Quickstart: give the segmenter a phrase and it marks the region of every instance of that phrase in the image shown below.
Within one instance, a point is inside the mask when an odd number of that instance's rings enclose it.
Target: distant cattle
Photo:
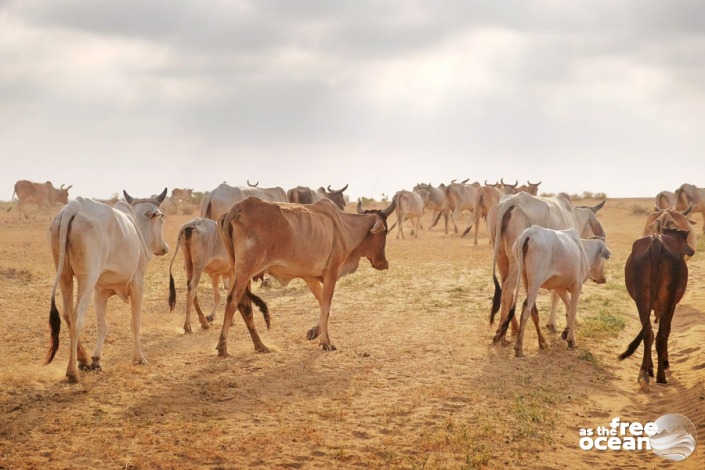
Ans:
[[[248,197],[256,197],[266,201],[281,202],[287,202],[287,196],[285,191],[281,187],[269,188],[259,188],[252,185],[248,187],[233,187],[223,183],[216,188],[203,198],[201,209],[201,217],[210,219],[217,220],[220,215],[227,212],[236,202],[240,202]]]
[[[24,214],[25,218],[29,217],[24,209],[25,203],[32,202],[38,205],[38,209],[47,208],[48,212],[55,204],[60,204],[64,205],[68,203],[68,192],[72,185],[65,188],[63,184],[58,189],[54,187],[52,183],[48,181],[44,183],[36,183],[25,180],[20,180],[15,183],[14,188],[13,197],[17,194],[18,202],[18,217]],[[12,206],[10,206],[7,211],[11,210]]]
[[[695,231],[691,229],[691,225],[697,223],[687,217],[692,211],[692,207],[690,204],[685,210],[669,209],[656,210],[648,215],[645,224],[642,235],[645,236],[662,233],[668,228],[681,230],[687,232],[687,243],[695,252],[697,241]]]
[[[174,201],[178,203],[181,202],[185,202],[190,203],[192,200],[192,196],[193,188],[173,188],[171,194],[171,196]]]
[[[358,214],[342,213],[330,200],[325,199],[309,205],[282,204],[263,201],[255,198],[249,198],[234,205],[226,215],[220,218],[219,225],[233,269],[234,282],[230,287],[223,325],[217,348],[221,357],[227,357],[227,338],[236,304],[241,303],[250,278],[265,271],[285,285],[293,278],[303,279],[321,306],[319,324],[308,331],[307,338],[312,340],[320,336],[320,343],[324,350],[335,350],[327,331],[331,303],[337,279],[358,269],[360,257],[366,257],[374,269],[384,270],[388,268],[385,250],[388,216],[394,211],[395,202],[383,210],[363,210],[360,202],[357,208]],[[252,317],[241,311],[257,351],[267,351],[256,331]]]
[[[196,217],[181,227],[177,236],[177,245],[169,267],[169,300],[170,312],[174,309],[176,302],[176,293],[172,270],[173,263],[180,248],[183,252],[184,264],[187,276],[187,291],[186,314],[184,326],[184,333],[192,333],[190,317],[191,313],[191,306],[195,307],[202,329],[208,329],[214,317],[221,300],[219,289],[219,280],[228,276],[230,272],[230,262],[223,242],[218,232],[216,221]],[[197,291],[201,276],[204,272],[210,276],[213,295],[213,305],[209,315],[205,317],[198,302]],[[262,311],[268,326],[270,322],[268,310],[263,301],[248,290],[247,294]]]
[[[548,347],[541,333],[538,321],[538,313],[535,307],[540,288],[551,289],[561,297],[568,308],[567,315],[567,327],[562,336],[570,348],[575,347],[575,321],[578,301],[584,282],[590,279],[599,284],[606,282],[604,270],[604,260],[609,258],[611,253],[601,238],[581,240],[576,229],[552,230],[534,225],[523,232],[514,243],[513,250],[518,279],[511,308],[507,318],[500,327],[505,334],[509,324],[514,316],[521,284],[525,286],[527,296],[522,308],[519,331],[515,345],[515,356],[523,356],[523,333],[530,313],[533,317],[541,348]]]
[[[464,210],[474,212],[476,191],[482,186],[476,182],[469,184],[464,183],[451,183],[446,188],[446,203],[449,213],[451,222],[453,223],[455,233],[458,233],[458,229],[457,220],[460,214]],[[445,233],[448,234],[448,227],[446,223]]]
[[[662,191],[657,194],[655,201],[655,206],[659,209],[670,209],[675,207],[677,202],[675,193],[670,191]]]
[[[493,206],[497,205],[504,194],[502,191],[495,186],[487,185],[477,189],[474,200],[473,221],[462,234],[461,238],[465,236],[471,229],[474,225],[474,245],[478,245],[478,234],[480,221],[484,218],[486,219]]]
[[[63,316],[70,332],[70,349],[67,375],[69,382],[79,382],[77,365],[84,370],[100,370],[102,351],[107,334],[106,307],[108,298],[116,294],[124,301],[130,300],[132,308],[131,327],[134,345],[133,362],[146,363],[140,344],[141,307],[144,288],[144,279],[148,263],[154,255],[160,256],[166,254],[169,248],[162,235],[163,214],[159,207],[167,193],[166,187],[157,198],[137,199],[133,198],[123,191],[127,203],[120,201],[113,207],[88,199],[78,198],[67,205],[54,219],[49,230],[49,239],[55,266],[57,271],[52,291],[49,322],[51,329],[51,344],[46,363],[52,361],[58,349],[61,321],[55,302],[56,287],[60,287],[63,303]],[[94,295],[97,327],[97,345],[90,364],[79,337],[89,302]],[[77,295],[75,307],[73,301],[73,276],[77,282]]]
[[[448,221],[448,211],[445,211],[445,194],[446,184],[440,184],[437,188],[429,184],[419,183],[412,190],[420,195],[424,203],[424,208],[432,211],[432,220],[436,221],[442,212],[445,218],[446,228]],[[430,230],[435,224],[428,228]]]
[[[656,338],[656,347],[658,359],[657,383],[667,383],[664,370],[669,368],[668,341],[672,318],[677,304],[682,298],[686,290],[688,279],[688,268],[683,256],[692,256],[694,252],[687,242],[687,232],[668,228],[661,234],[651,235],[635,241],[625,267],[625,280],[628,292],[636,304],[642,327],[636,338],[630,343],[625,352],[618,357],[620,361],[633,354],[643,339],[644,355],[638,377],[638,381],[644,390],[648,390],[649,378],[654,376],[651,352],[654,336],[651,324],[651,312],[654,312],[655,322],[660,324]]]
[[[315,191],[308,187],[298,186],[287,191],[287,198],[288,202],[302,204],[311,204],[323,198],[327,198],[334,202],[341,211],[345,210],[346,203],[344,194],[342,193],[347,189],[348,185],[338,190],[332,190],[329,184],[328,190],[322,187]]]
[[[682,211],[686,209],[690,203],[692,205],[692,211],[701,213],[703,217],[703,231],[705,234],[705,188],[698,188],[691,184],[682,184],[677,190],[676,193],[677,208]]]
[[[515,184],[515,188],[516,192],[526,192],[535,196],[538,194],[538,186],[543,182],[539,181],[538,183],[531,183],[531,182],[527,180],[527,184],[518,187],[517,188]]]
[[[398,225],[396,238],[405,238],[403,231],[403,223],[407,220],[412,220],[413,227],[410,235],[417,238],[424,209],[424,203],[419,192],[403,190],[395,194],[394,199],[396,206],[397,223]]]

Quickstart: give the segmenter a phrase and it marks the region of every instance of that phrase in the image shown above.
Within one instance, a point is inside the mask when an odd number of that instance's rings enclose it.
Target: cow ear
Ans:
[[[689,224],[693,225],[697,224],[697,221],[690,219],[688,219]]]
[[[160,211],[151,209],[149,209],[144,212],[144,216],[148,219],[151,220],[160,215],[162,215]]]
[[[606,247],[604,247],[603,252],[603,256],[605,259],[609,259],[610,258],[612,254],[611,250],[610,250]]]
[[[384,222],[382,220],[378,219],[377,219],[375,223],[369,232],[375,234],[381,232],[385,230]]]

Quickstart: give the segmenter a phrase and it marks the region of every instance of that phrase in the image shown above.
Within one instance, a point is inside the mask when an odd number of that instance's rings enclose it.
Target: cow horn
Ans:
[[[347,183],[344,187],[338,190],[333,190],[329,184],[328,188],[328,192],[333,193],[341,193],[345,191],[348,187]]]
[[[693,208],[693,204],[691,203],[689,203],[688,207],[680,213],[687,216],[689,214],[690,214]]]
[[[65,184],[62,184],[59,189],[63,189],[63,188]]]
[[[515,188],[518,186],[518,181],[517,179],[515,183],[512,187]]]
[[[487,182],[486,178],[484,181],[484,185],[486,186],[490,186]]]
[[[538,183],[532,183],[528,180],[527,179],[527,184],[531,186],[539,186],[542,182],[543,181],[539,181]]]
[[[66,189],[65,187],[65,191],[67,191],[72,188],[73,185],[69,185]]]
[[[501,184],[503,185],[501,186],[506,186],[505,182],[504,184],[503,178],[501,178],[500,183]]]
[[[132,204],[133,198],[124,190],[123,189],[123,194],[125,198],[126,201],[130,204]]]
[[[254,185],[249,182],[249,178],[247,181],[248,186],[253,187],[257,187],[259,183],[259,181],[256,181],[258,182],[254,184]]]
[[[385,217],[386,218],[393,213],[396,207],[396,198],[397,197],[393,198],[392,203],[386,208],[380,211]]]
[[[607,200],[603,200],[602,202],[590,208],[593,213],[597,213],[604,205],[606,201]]]
[[[464,184],[468,182],[469,180],[469,178],[468,178],[464,180],[460,183],[463,184]]]
[[[160,205],[164,200],[167,194],[167,189],[166,186],[160,195],[156,197],[157,205]]]
[[[364,214],[364,211],[362,205],[361,199],[358,199],[357,209],[357,213],[360,214]]]
[[[450,184],[454,184],[456,180],[457,179],[452,179],[454,180],[451,180]]]

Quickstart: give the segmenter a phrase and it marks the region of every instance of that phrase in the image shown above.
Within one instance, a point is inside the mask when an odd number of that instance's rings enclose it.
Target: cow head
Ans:
[[[357,213],[363,215],[373,216],[372,225],[368,235],[356,250],[358,255],[366,257],[370,262],[374,269],[383,270],[388,269],[389,265],[385,254],[387,227],[387,218],[396,209],[396,197],[387,208],[380,210],[363,210],[361,200],[358,200]]]
[[[693,248],[688,244],[688,239],[689,233],[686,231],[671,228],[667,228],[663,230],[663,235],[674,239],[677,243],[679,253],[683,256],[689,257],[693,256],[695,252]]]
[[[148,249],[153,254],[159,256],[168,253],[169,247],[163,237],[163,213],[160,209],[160,205],[165,199],[167,192],[167,187],[160,195],[141,199],[131,197],[124,189],[123,191],[124,197],[133,209],[138,225]]]
[[[596,284],[604,284],[606,281],[605,268],[604,270],[605,260],[609,259],[612,253],[607,247],[603,238],[601,237],[594,237],[588,240],[584,240],[583,244],[585,248],[587,258],[590,265],[589,279],[593,280]]]
[[[658,234],[662,234],[667,229],[675,229],[683,231],[687,233],[687,243],[694,251],[696,246],[696,232],[690,228],[697,222],[688,219],[687,215],[692,211],[692,203],[685,210],[669,209],[664,209],[652,212],[648,215],[644,229],[643,236]]]
[[[606,232],[596,217],[596,213],[603,207],[606,201],[604,201],[594,206],[575,206],[574,211],[578,225],[578,229],[580,233],[581,238],[587,239],[593,236],[604,238],[606,237]]]
[[[327,188],[327,191],[324,191],[325,197],[329,199],[335,203],[341,211],[345,209],[346,203],[343,193],[348,187],[347,183],[344,187],[338,190],[332,190],[330,184]],[[321,188],[320,187],[319,192]]]
[[[64,188],[64,184],[62,184],[59,189],[53,189],[54,197],[54,203],[67,204],[68,202],[68,192],[72,185],[68,186],[69,187]]]
[[[683,211],[691,204],[695,202],[699,202],[699,193],[698,188],[691,184],[685,183],[678,188],[675,193],[676,197],[676,209]]]

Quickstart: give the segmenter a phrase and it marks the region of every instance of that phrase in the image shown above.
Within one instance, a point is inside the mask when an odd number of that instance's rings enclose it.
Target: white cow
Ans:
[[[220,215],[227,212],[234,204],[243,200],[249,197],[256,197],[266,201],[279,202],[287,202],[287,194],[281,187],[269,188],[259,188],[251,185],[248,187],[233,187],[223,183],[205,196],[202,202],[201,209],[201,217],[213,220],[217,220]]]
[[[599,238],[581,240],[576,229],[570,229],[557,231],[534,225],[523,232],[513,245],[513,252],[516,260],[517,276],[524,284],[527,296],[522,308],[519,331],[515,345],[515,356],[523,356],[523,333],[529,314],[533,312],[540,288],[553,289],[563,300],[568,308],[566,331],[563,332],[563,339],[567,341],[570,348],[575,348],[575,321],[578,300],[584,283],[590,278],[598,284],[606,282],[604,270],[604,260],[609,258],[611,254],[603,239]],[[507,319],[501,327],[505,332],[514,314],[519,294],[520,286],[517,282],[511,309]],[[537,324],[539,343],[542,347],[546,346]]]
[[[422,216],[424,212],[424,202],[420,194],[414,191],[402,190],[395,194],[394,199],[396,202],[396,211],[398,228],[397,231],[397,240],[401,235],[401,238],[405,238],[403,231],[403,224],[407,219],[412,220],[413,226],[411,236],[418,237],[419,230]]]
[[[54,219],[49,230],[49,240],[57,272],[52,291],[50,316],[51,344],[46,363],[52,361],[58,349],[61,322],[55,301],[56,287],[60,285],[64,311],[63,316],[70,330],[70,356],[66,375],[69,381],[74,383],[79,381],[78,365],[82,370],[99,370],[103,346],[107,335],[106,308],[108,298],[116,294],[125,301],[130,300],[132,309],[131,327],[134,343],[133,359],[135,363],[146,363],[140,342],[140,330],[141,308],[147,266],[153,255],[162,256],[170,249],[162,236],[163,214],[159,207],[167,192],[166,188],[158,197],[144,199],[134,199],[123,191],[127,203],[120,201],[114,207],[81,197],[69,203]],[[91,295],[95,295],[95,306],[97,326],[97,343],[91,365],[79,338]],[[73,303],[73,276],[77,280],[77,295],[75,309]]]

